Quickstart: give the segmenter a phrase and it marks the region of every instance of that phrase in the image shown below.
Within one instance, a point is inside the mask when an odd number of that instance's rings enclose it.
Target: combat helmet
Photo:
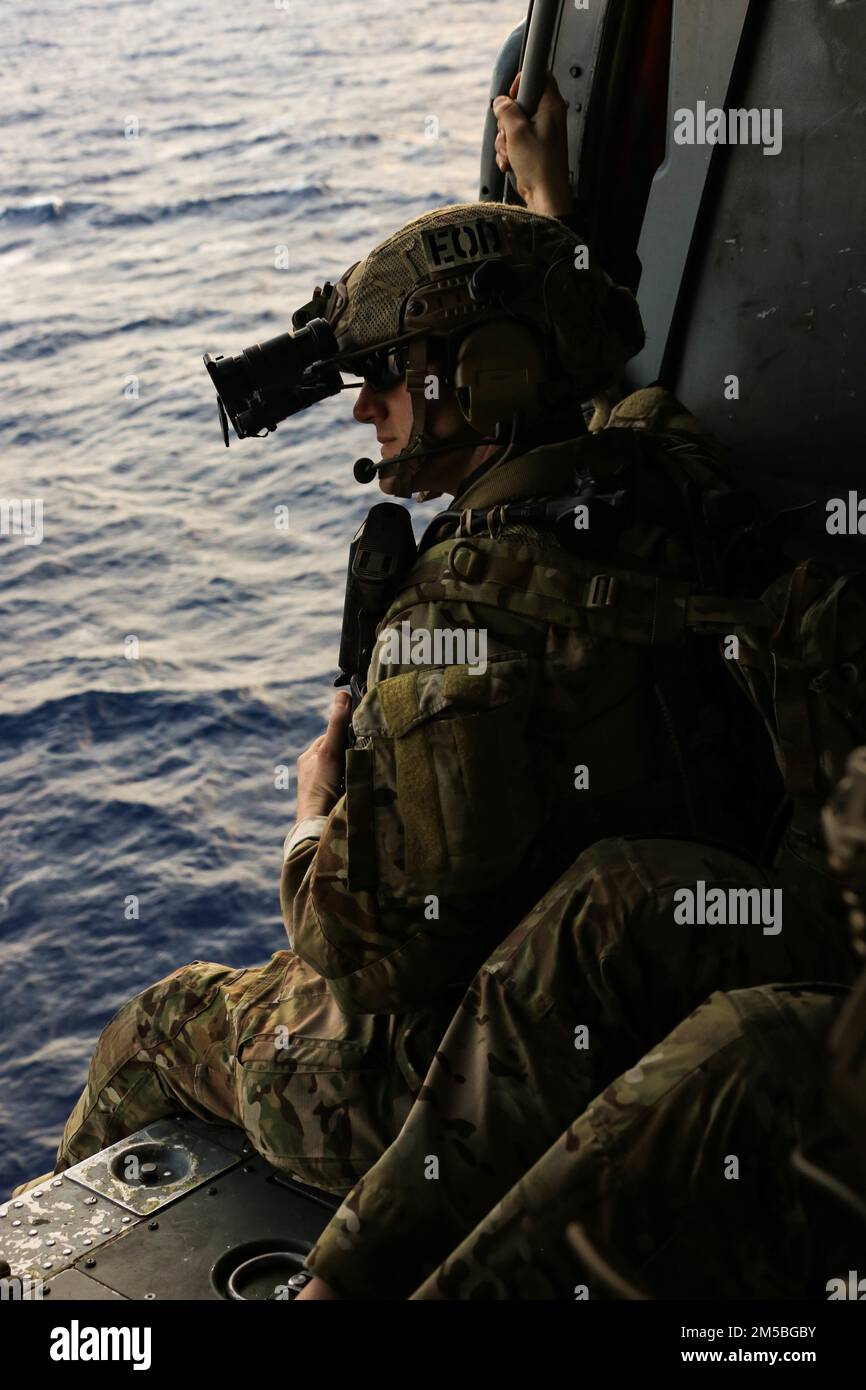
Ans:
[[[413,406],[412,436],[408,449],[382,471],[396,475],[396,493],[407,498],[433,444],[427,430],[429,401],[437,399],[441,383],[453,387],[466,424],[465,433],[451,444],[537,444],[551,441],[550,421],[568,416],[577,421],[581,404],[614,378],[645,341],[637,303],[629,291],[614,284],[583,239],[559,221],[516,206],[468,202],[418,216],[353,265],[335,285],[327,284],[292,318],[295,330],[323,318],[336,336],[339,368],[361,374],[376,389],[387,389],[405,378]]]

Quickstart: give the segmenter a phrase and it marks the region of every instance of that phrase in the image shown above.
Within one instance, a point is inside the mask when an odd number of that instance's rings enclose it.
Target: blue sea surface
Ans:
[[[0,1201],[14,1183],[48,1170],[100,1029],[126,999],[193,958],[249,966],[286,945],[277,896],[283,837],[294,820],[294,760],[323,726],[335,672],[348,541],[377,494],[353,482],[352,461],[373,448],[372,431],[353,422],[349,390],[287,422],[270,438],[223,446],[202,352],[231,352],[289,328],[292,311],[409,218],[438,205],[476,198],[480,137],[492,64],[501,41],[526,13],[523,0],[253,0],[100,0],[69,7],[67,0],[12,1],[0,32],[2,164],[0,191],[0,499],[42,499],[42,543],[0,534]],[[290,790],[277,789],[279,767],[292,768]],[[278,507],[288,507],[288,530],[274,524]]]

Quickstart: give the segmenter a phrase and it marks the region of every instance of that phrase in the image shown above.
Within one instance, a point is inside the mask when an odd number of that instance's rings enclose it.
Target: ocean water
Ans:
[[[42,541],[0,534],[0,1191],[49,1167],[100,1029],[125,1000],[189,959],[253,965],[286,945],[277,898],[282,840],[294,817],[294,789],[275,789],[275,768],[289,766],[322,727],[336,665],[347,549],[352,533],[377,494],[354,483],[350,465],[371,448],[372,431],[352,421],[350,391],[287,422],[269,439],[223,446],[202,352],[231,352],[290,327],[291,311],[388,233],[427,208],[476,197],[480,137],[491,67],[500,43],[525,14],[523,0],[252,0],[106,0],[69,7],[65,0],[6,0],[0,34],[2,160],[0,192],[0,499],[41,499]],[[288,530],[275,527],[275,508],[288,506]]]

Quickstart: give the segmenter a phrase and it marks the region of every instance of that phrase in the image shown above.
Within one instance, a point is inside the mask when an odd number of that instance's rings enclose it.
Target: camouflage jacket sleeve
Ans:
[[[331,812],[319,841],[300,841],[288,854],[282,871],[281,902],[285,924],[293,949],[325,979],[345,1013],[396,1013],[427,1004],[446,984],[463,982],[511,923],[501,917],[510,889],[543,825],[542,797],[533,778],[527,732],[540,659],[506,642],[516,633],[488,634],[486,660],[453,661],[453,649],[440,664],[400,666],[383,661],[381,636],[370,667],[375,676],[353,719],[356,744],[346,755],[346,792]],[[430,603],[408,611],[413,636],[472,627],[473,613],[463,604],[459,618]],[[485,615],[477,614],[477,630],[490,628]]]

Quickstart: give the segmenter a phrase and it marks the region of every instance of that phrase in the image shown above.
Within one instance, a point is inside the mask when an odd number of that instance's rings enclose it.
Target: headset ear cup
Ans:
[[[516,412],[533,414],[540,405],[540,387],[547,381],[547,370],[541,344],[536,334],[527,326],[513,320],[500,319],[485,323],[467,333],[459,345],[454,374],[455,393],[462,413],[472,428],[485,437],[494,435],[498,424],[510,420]]]

